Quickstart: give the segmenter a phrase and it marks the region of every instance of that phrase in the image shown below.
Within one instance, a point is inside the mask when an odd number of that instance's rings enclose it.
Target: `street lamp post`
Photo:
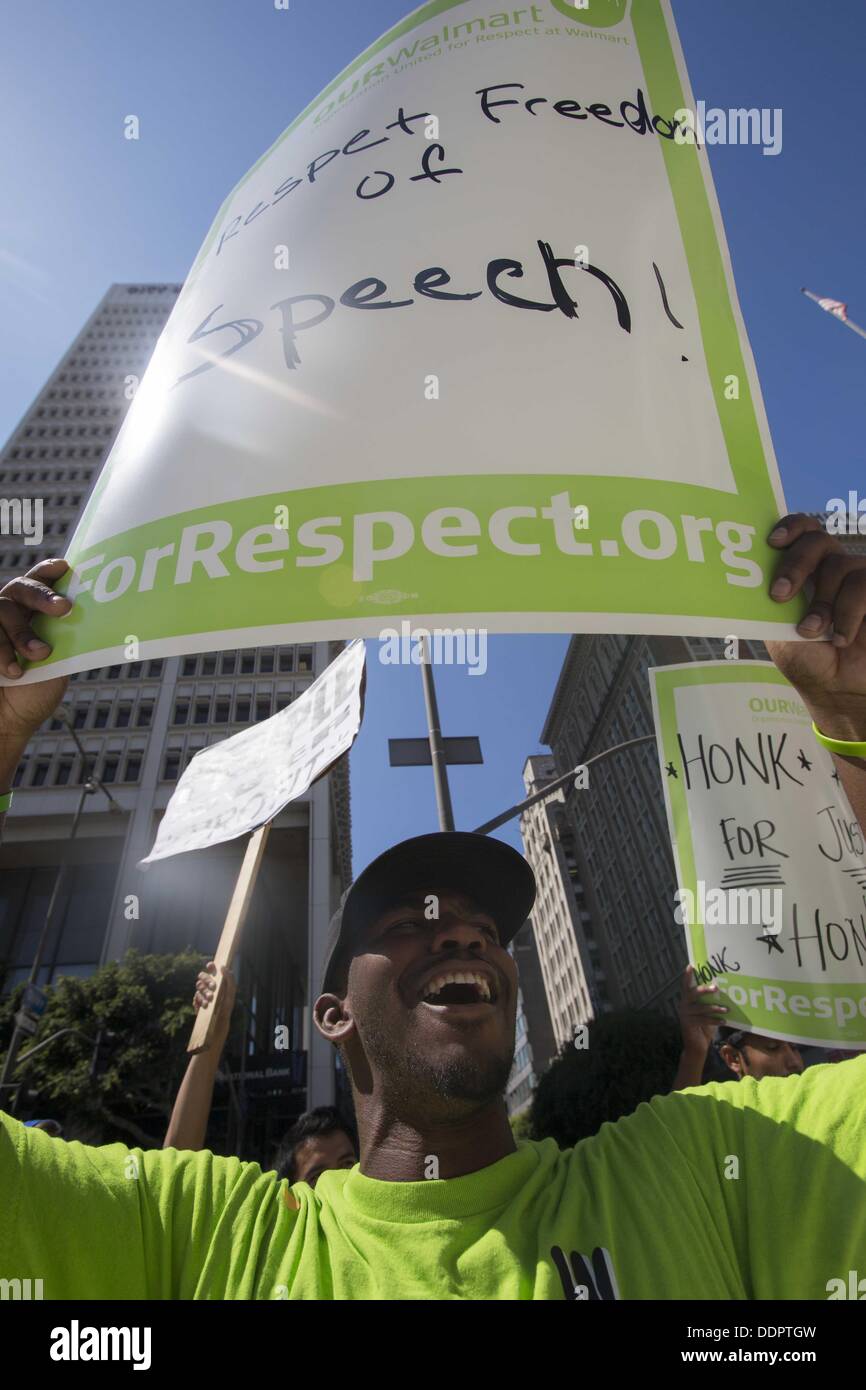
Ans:
[[[442,736],[436,693],[430,658],[429,638],[425,635],[421,639],[421,670],[428,726],[427,738],[389,740],[389,760],[391,766],[413,766],[432,765],[440,831],[451,831],[455,828],[450,790],[447,774],[447,765],[479,764],[483,762],[479,739],[474,736],[449,738]]]
[[[582,769],[611,755],[633,746],[656,741],[655,734],[650,734],[620,743],[602,751],[557,779],[549,783],[541,790],[476,828],[474,833],[487,834],[533,805],[548,798],[569,784],[573,784],[575,777]]]
[[[454,831],[453,811],[447,774],[446,757],[442,739],[437,698],[430,660],[429,639],[425,636],[423,640],[421,670],[428,724],[430,752],[433,770],[440,830]]]

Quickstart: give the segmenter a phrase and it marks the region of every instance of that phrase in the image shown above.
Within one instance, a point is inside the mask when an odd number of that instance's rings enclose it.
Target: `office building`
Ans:
[[[0,852],[0,992],[27,978],[59,867],[65,865],[40,976],[43,985],[67,974],[84,976],[133,947],[149,954],[192,948],[207,961],[216,947],[246,843],[238,840],[140,870],[136,865],[151,849],[157,826],[182,771],[196,752],[276,713],[298,698],[340,649],[337,643],[319,642],[128,662],[72,676],[63,704],[71,729],[57,713],[34,736],[15,775],[15,795]],[[328,920],[352,874],[348,770],[345,760],[273,822],[238,960],[240,1020],[225,1067],[241,1085],[243,1118],[225,1130],[230,1148],[259,1153],[307,1105],[332,1101],[335,1081],[332,1050],[312,1028],[309,1014]],[[110,288],[0,453],[1,584],[47,556],[62,555],[182,286],[117,284]],[[43,535],[25,531],[37,500],[42,503]],[[276,1028],[289,1029],[289,1049],[275,1050]],[[214,1114],[229,1113],[229,1098],[218,1092]],[[106,790],[86,791],[92,773]],[[74,839],[70,834],[80,802],[83,807]]]

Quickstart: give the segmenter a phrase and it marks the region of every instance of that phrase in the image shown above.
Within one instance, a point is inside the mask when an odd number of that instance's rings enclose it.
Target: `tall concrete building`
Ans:
[[[574,826],[566,810],[566,789],[561,789],[521,813],[521,830],[525,855],[536,876],[538,891],[530,922],[557,1049],[572,1040],[577,1026],[588,1021],[607,1008],[607,982],[579,871],[574,841]],[[527,798],[537,793],[559,776],[552,754],[540,754],[527,758],[523,775]]]
[[[515,1037],[515,1054],[506,1090],[506,1099],[509,1115],[519,1115],[529,1107],[538,1080],[556,1054],[557,1050],[531,919],[520,930],[509,948],[518,969],[519,982]]]
[[[544,811],[555,823],[555,834],[565,853],[549,861],[563,888],[551,889],[551,899],[560,905],[548,915],[547,939],[538,935],[552,1015],[559,1035],[572,1020],[580,1022],[606,1009],[651,1007],[674,1012],[687,957],[682,927],[674,921],[675,876],[655,744],[649,741],[620,751],[589,768],[589,787],[570,791],[563,806]],[[572,637],[541,737],[552,748],[553,773],[559,777],[603,751],[654,732],[647,670],[652,666],[722,658],[724,640],[607,635]],[[740,641],[741,659],[768,659],[762,643]]]
[[[15,796],[0,852],[0,993],[27,978],[59,866],[66,865],[39,980],[44,986],[63,975],[86,975],[133,947],[150,954],[191,948],[207,959],[216,947],[245,845],[238,841],[139,870],[178,778],[195,752],[279,711],[298,698],[339,650],[339,644],[321,642],[129,662],[73,676],[63,703],[85,755],[60,717],[48,720],[31,742],[15,776]],[[310,1026],[310,999],[315,997],[326,925],[351,874],[348,770],[344,759],[338,768],[285,810],[273,824],[242,944],[233,1051],[227,1048],[226,1067],[242,1100],[224,1140],[234,1151],[260,1154],[305,1106],[333,1100],[335,1080],[332,1050]],[[62,555],[181,286],[120,284],[111,287],[0,454],[0,493],[5,534],[0,535],[0,584],[46,556]],[[42,501],[44,536],[21,534],[35,499]],[[274,1052],[276,1026],[289,1029],[289,1050]],[[89,774],[96,774],[112,796],[84,790]],[[218,1095],[214,1114],[229,1113],[229,1097]],[[84,801],[78,834],[70,838],[75,811]]]

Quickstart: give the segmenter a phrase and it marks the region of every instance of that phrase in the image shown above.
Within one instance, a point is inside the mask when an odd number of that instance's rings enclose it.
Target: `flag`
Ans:
[[[847,322],[847,304],[827,298],[821,298],[817,301],[822,309],[833,314],[842,320]]]
[[[828,298],[822,298],[803,287],[802,293],[817,304],[825,311],[836,317],[862,338],[866,339],[866,331],[848,317],[848,307],[845,303]]]

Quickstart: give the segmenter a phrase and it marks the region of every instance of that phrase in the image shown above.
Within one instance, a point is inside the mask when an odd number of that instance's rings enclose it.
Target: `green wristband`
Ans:
[[[13,795],[12,791],[9,792],[0,796],[0,814],[4,813],[10,809],[12,803]]]
[[[843,756],[866,758],[866,742],[844,741],[830,738],[820,732],[813,720],[812,728],[817,740],[830,751]]]

